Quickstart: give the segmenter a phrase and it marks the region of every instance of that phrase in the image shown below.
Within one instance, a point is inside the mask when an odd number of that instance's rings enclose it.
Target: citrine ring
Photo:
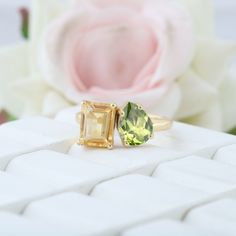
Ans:
[[[124,146],[138,146],[143,144],[147,142],[153,135],[154,131],[161,131],[169,129],[172,125],[172,121],[169,119],[161,116],[153,115],[148,115],[140,105],[130,102],[127,103],[123,109],[118,107],[114,104],[87,101],[83,101],[81,105],[81,112],[77,113],[76,118],[77,121],[80,125],[80,137],[78,143],[89,147],[98,147],[112,149],[114,142],[114,135],[115,127],[117,127],[120,137]]]

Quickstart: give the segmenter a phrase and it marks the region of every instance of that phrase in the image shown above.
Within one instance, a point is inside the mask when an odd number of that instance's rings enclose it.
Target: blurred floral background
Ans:
[[[145,1],[139,5],[133,5],[133,1],[125,1],[131,13],[141,12],[141,17],[137,21],[130,23],[130,19],[126,17],[126,10],[117,7],[107,10],[107,1],[89,1],[84,5],[83,1],[55,0],[14,0],[8,1],[0,0],[0,97],[0,123],[29,115],[43,115],[52,116],[62,109],[76,105],[83,99],[113,100],[119,104],[131,98],[145,106],[150,111],[160,113],[182,121],[218,130],[225,131],[236,134],[236,74],[234,69],[236,50],[236,33],[235,29],[236,15],[236,2],[232,0],[178,0],[169,2],[178,2],[178,7],[171,3],[168,6],[167,1],[156,0],[154,6],[151,0]],[[136,66],[142,65],[142,58],[149,58],[148,51],[152,52],[146,30],[149,26],[154,27],[157,34],[158,47],[164,48],[158,57],[159,65],[142,73],[146,75],[134,79],[143,86],[133,86],[133,81],[127,82],[133,71],[125,68],[124,73],[118,76],[114,72],[109,70],[112,64],[107,64],[107,60],[117,64],[117,60],[136,71]],[[116,21],[123,22],[118,31],[122,39],[108,40],[96,27],[96,34],[91,30],[83,35],[85,39],[77,39],[76,32],[81,31],[81,24],[91,28],[86,17],[98,12],[97,21],[107,21],[108,27],[111,19],[108,13],[116,10],[118,19],[112,19],[113,23],[108,30],[112,30]],[[67,73],[67,67],[63,63],[69,59],[72,64],[79,61],[75,67]],[[132,42],[137,45],[140,41],[144,50],[132,49]],[[69,50],[69,46],[78,40],[83,47],[78,49],[77,45]],[[130,60],[130,55],[141,59],[128,65]],[[64,81],[70,74],[74,87]],[[119,53],[112,51],[117,47],[123,53],[122,62]],[[112,49],[105,47],[103,42],[113,43]],[[147,27],[143,18],[153,19]],[[128,33],[121,32],[125,27],[129,29]],[[91,71],[96,72],[102,79],[96,77]],[[77,55],[69,54],[75,49]],[[101,69],[105,64],[106,70]],[[193,27],[189,24],[193,20]],[[152,6],[149,10],[149,1]],[[186,14],[182,7],[187,9]],[[94,63],[93,57],[97,58]],[[79,72],[80,77],[75,73]],[[159,30],[163,27],[164,31]]]

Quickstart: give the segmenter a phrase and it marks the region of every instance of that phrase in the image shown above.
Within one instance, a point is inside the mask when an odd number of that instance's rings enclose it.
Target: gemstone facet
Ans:
[[[136,104],[134,103],[128,102],[119,118],[118,123],[118,130],[123,143],[127,146],[137,146],[145,143],[149,140],[153,133],[153,124],[150,118],[144,110]]]
[[[116,106],[112,104],[100,103],[94,102],[84,101],[81,106],[80,121],[80,137],[79,142],[80,144],[92,147],[101,147],[112,148],[114,141],[114,129],[117,110]]]

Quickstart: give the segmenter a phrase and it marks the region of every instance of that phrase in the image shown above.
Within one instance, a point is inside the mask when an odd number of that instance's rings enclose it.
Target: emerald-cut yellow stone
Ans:
[[[152,135],[153,131],[153,124],[151,120],[145,111],[135,103],[128,102],[128,104],[124,107],[123,112],[123,114],[119,117],[118,124],[118,130],[122,140],[124,144],[128,145],[129,146],[135,146],[140,145],[145,143],[149,140]]]
[[[81,111],[78,117],[80,124],[80,135],[79,144],[92,147],[112,148],[114,140],[113,141],[114,131],[114,125],[115,127],[117,109],[114,104],[110,104],[97,102],[83,101],[81,108]]]

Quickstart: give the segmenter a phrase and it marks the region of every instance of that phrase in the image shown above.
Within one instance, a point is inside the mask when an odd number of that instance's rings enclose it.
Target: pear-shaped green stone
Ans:
[[[128,102],[128,103],[124,108],[123,110],[124,114],[119,118],[118,123],[118,130],[122,140],[124,144],[132,146],[135,146],[140,145],[145,143],[149,140],[152,135],[153,131],[153,124],[151,120],[145,111],[136,104],[134,103]]]

